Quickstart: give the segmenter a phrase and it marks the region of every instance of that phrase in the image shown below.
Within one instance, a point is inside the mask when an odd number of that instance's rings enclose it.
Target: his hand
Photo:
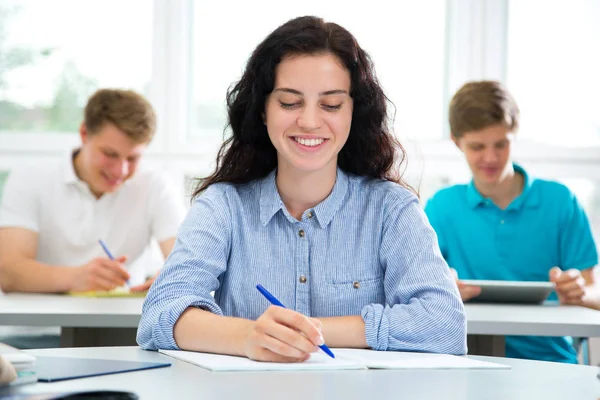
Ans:
[[[145,291],[149,290],[149,289],[155,280],[158,275],[158,272],[155,276],[147,280],[143,283],[139,285],[131,287],[130,291],[134,292]]]
[[[561,304],[583,305],[586,295],[585,280],[580,271],[575,269],[570,269],[566,271],[562,271],[559,267],[553,267],[549,272],[550,281],[554,283],[559,300]]]
[[[474,285],[466,284],[462,282],[458,279],[457,271],[451,267],[451,271],[456,281],[459,291],[461,298],[464,302],[469,300],[477,296],[481,293],[481,287]]]
[[[100,257],[92,260],[86,264],[77,268],[71,287],[71,291],[111,290],[119,286],[123,286],[130,276],[123,264],[125,263],[127,257],[123,256],[113,260]]]
[[[245,353],[248,358],[259,361],[282,362],[303,362],[309,358],[310,354],[319,350],[318,345],[324,344],[321,322],[317,319],[307,317],[295,311],[276,306],[270,306],[253,324],[246,337]]]

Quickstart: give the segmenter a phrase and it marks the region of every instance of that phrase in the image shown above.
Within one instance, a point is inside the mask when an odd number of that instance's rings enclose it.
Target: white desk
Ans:
[[[587,337],[600,337],[600,311],[576,306],[561,306],[557,303],[546,303],[542,305],[515,305],[466,303],[466,310],[468,323],[469,345],[470,354],[480,354],[498,356],[504,356],[504,335],[564,336]]]
[[[594,367],[532,361],[475,357],[479,359],[512,365],[512,370],[403,370],[251,372],[211,372],[184,362],[173,359],[155,352],[147,352],[133,347],[91,348],[32,350],[32,354],[51,356],[67,356],[156,362],[161,361],[172,362],[171,367],[53,383],[37,383],[7,390],[0,390],[0,397],[9,394],[41,393],[82,390],[122,390],[135,392],[141,399],[215,399],[224,400],[244,398],[254,400],[277,399],[295,400],[318,399],[356,399],[369,398],[381,400],[391,399],[500,400],[529,400],[534,399],[555,400],[578,399],[595,400],[600,397],[600,381],[596,376],[598,369]]]
[[[35,326],[61,326],[61,347],[73,347],[119,345],[135,345],[135,335],[141,315],[143,298],[82,298],[62,295],[22,294],[13,293],[0,295],[0,325]]]
[[[469,334],[490,335],[522,335],[600,337],[600,311],[582,307],[558,305],[558,303],[548,303],[541,305],[512,305],[490,304],[472,304],[466,303],[466,309]]]
[[[120,345],[135,345],[135,331],[140,320],[143,298],[82,298],[59,295],[15,294],[0,296],[0,325],[55,326],[64,327],[61,346]],[[534,305],[513,305],[467,304],[466,309],[469,335],[478,341],[477,347],[483,349],[477,354],[496,355],[503,355],[504,335],[524,335],[600,337],[600,311],[574,306],[560,306],[556,304]]]

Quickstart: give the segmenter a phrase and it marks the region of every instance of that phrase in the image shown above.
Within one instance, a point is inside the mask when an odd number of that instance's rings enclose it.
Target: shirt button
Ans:
[[[358,281],[354,281],[356,282],[353,282],[353,286],[355,289],[359,289],[360,287],[360,283]]]
[[[300,283],[305,283],[307,282],[307,278],[303,275],[299,278]]]
[[[313,217],[313,213],[312,212],[308,212],[307,214],[307,218],[311,219]]]
[[[305,237],[305,233],[304,230],[300,229],[298,233],[301,238]]]

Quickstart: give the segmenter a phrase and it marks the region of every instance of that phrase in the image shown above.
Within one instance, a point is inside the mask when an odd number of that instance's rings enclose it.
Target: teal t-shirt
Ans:
[[[598,264],[598,254],[587,216],[574,195],[567,187],[557,182],[530,178],[522,167],[514,164],[515,171],[524,176],[524,187],[522,193],[504,210],[500,209],[489,199],[482,197],[473,183],[453,186],[439,191],[427,203],[425,211],[438,236],[440,249],[450,267],[456,269],[460,279],[539,281],[549,281],[549,269],[557,265],[564,270],[572,268],[582,270]],[[506,336],[506,357],[577,363],[577,357],[571,337]],[[549,299],[556,299],[554,292]]]

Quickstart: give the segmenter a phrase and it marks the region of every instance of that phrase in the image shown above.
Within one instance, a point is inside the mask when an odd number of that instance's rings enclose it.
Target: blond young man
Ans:
[[[454,96],[449,107],[449,117],[452,139],[464,155],[473,175],[472,181],[466,185],[458,185],[438,191],[428,202],[425,210],[437,234],[442,254],[459,279],[472,279],[539,281],[549,280],[555,283],[557,297],[562,304],[573,304],[600,309],[600,292],[597,277],[598,255],[587,216],[573,193],[562,184],[530,177],[523,167],[512,162],[512,152],[519,123],[519,110],[514,99],[503,85],[494,81],[467,82]],[[508,336],[506,340],[506,356],[512,357],[576,363],[577,357],[572,338],[558,337]],[[464,284],[459,280],[458,284],[462,299],[466,301],[478,295],[482,290],[478,287]]]
[[[6,182],[0,215],[0,287],[5,292],[23,292],[56,293],[73,291],[110,290],[123,285],[129,280],[133,290],[149,289],[153,279],[146,280],[147,273],[142,266],[134,270],[127,269],[127,261],[134,261],[143,253],[153,238],[158,241],[165,259],[173,247],[178,226],[185,212],[181,196],[166,177],[155,171],[138,167],[142,156],[155,133],[156,117],[150,103],[137,93],[126,90],[101,89],[92,96],[85,107],[84,120],[80,127],[81,146],[60,162],[15,170]],[[116,259],[110,260],[97,242],[103,238]]]

